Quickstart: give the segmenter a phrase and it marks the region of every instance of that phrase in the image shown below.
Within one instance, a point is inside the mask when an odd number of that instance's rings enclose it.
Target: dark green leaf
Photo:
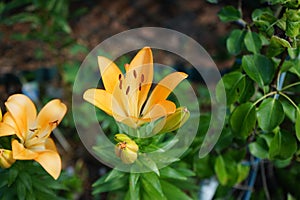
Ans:
[[[143,189],[148,195],[152,196],[153,199],[162,199],[162,200],[166,199],[162,190],[162,189],[158,176],[154,173],[143,173],[141,177],[143,179],[141,179],[143,187]]]
[[[262,55],[257,54],[253,55],[249,55],[243,56],[242,61],[242,66],[245,71],[250,78],[258,83],[260,87],[270,84],[274,76],[275,70],[274,64],[271,60],[264,56]]]
[[[282,131],[280,131],[276,133],[270,145],[269,153],[270,159],[278,159],[285,160],[291,158],[294,153],[296,152],[297,148],[297,144],[296,140],[292,134],[288,132]]]
[[[249,100],[253,95],[255,91],[254,82],[248,77],[246,77],[245,80],[245,87],[240,96],[238,100],[239,103],[244,103],[248,101],[249,101]]]
[[[257,54],[259,53],[262,46],[262,42],[258,34],[254,32],[248,31],[245,36],[244,41],[246,47],[248,51],[253,52],[251,53]]]
[[[172,199],[176,200],[174,199],[187,200],[193,200],[188,196],[187,195],[187,194],[182,191],[177,187],[170,183],[166,181],[160,180],[160,181],[162,188],[163,192],[167,198],[168,199]]]
[[[284,118],[284,112],[283,107],[279,100],[278,100],[274,98],[267,98],[262,102],[257,111],[257,118],[259,127],[263,130],[269,132],[276,128],[276,127],[280,125]]]
[[[232,6],[226,6],[221,9],[221,10],[218,14],[219,17],[221,21],[225,22],[236,21],[240,19],[241,18],[241,14],[239,10],[238,10]]]
[[[244,39],[245,35],[245,31],[239,30],[240,29],[236,29],[232,31],[227,39],[226,43],[227,49],[230,54],[235,55],[239,54],[242,49]]]
[[[12,166],[9,170],[8,175],[8,186],[11,186],[15,181],[17,177],[19,172],[17,168],[13,167]]]
[[[224,97],[221,90],[223,89],[222,84],[221,86],[221,81],[223,82],[226,94],[226,101],[228,105],[229,105],[235,102],[241,95],[244,90],[245,86],[245,75],[239,72],[232,72],[223,76],[222,78],[216,87],[216,92],[217,100],[220,102],[225,101],[221,98],[225,98]]]
[[[18,199],[21,200],[25,200],[26,194],[26,188],[24,184],[20,181],[18,182],[17,182],[16,186],[18,187],[16,188],[17,190]]]
[[[295,127],[297,139],[300,141],[300,112],[298,109],[296,113],[296,118]]]
[[[255,107],[252,103],[248,102],[243,104],[242,104],[235,109],[232,113],[230,119],[230,124],[233,131],[236,134],[240,137],[245,138],[247,138],[253,129],[255,125],[256,121],[256,114]]]
[[[129,178],[129,187],[130,199],[139,200],[140,198],[139,193],[140,195],[140,181],[139,183],[140,174],[136,173],[130,173]]]

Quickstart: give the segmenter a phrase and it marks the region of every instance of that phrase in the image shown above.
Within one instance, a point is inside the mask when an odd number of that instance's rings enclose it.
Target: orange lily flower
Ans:
[[[116,121],[121,122],[133,128],[136,128],[145,123],[153,121],[159,118],[175,112],[176,106],[174,103],[166,99],[169,95],[180,82],[188,76],[184,73],[180,72],[173,72],[160,81],[153,90],[148,98],[148,94],[152,84],[153,78],[153,61],[152,52],[149,47],[145,47],[139,51],[130,64],[125,65],[126,75],[124,75],[113,61],[101,56],[98,57],[98,63],[102,77],[102,79],[105,89],[89,89],[84,93],[83,98],[87,101],[114,117]]]
[[[13,158],[19,160],[34,160],[37,162],[55,179],[59,177],[61,169],[61,160],[56,148],[54,141],[49,137],[53,129],[60,123],[66,112],[67,108],[60,100],[56,99],[49,102],[42,108],[38,115],[37,114],[36,108],[32,101],[27,96],[20,94],[17,94],[10,96],[5,104],[8,111],[3,117],[3,121],[0,125],[0,136],[12,135],[16,135],[19,139],[13,139],[12,146]]]

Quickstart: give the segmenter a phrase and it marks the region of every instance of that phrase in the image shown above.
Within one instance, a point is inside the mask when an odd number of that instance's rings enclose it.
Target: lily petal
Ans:
[[[171,101],[165,100],[163,100],[153,105],[150,109],[148,113],[145,113],[145,114],[142,119],[147,120],[147,119],[151,119],[151,121],[153,121],[159,118],[175,112],[176,110],[176,105]]]
[[[28,130],[32,124],[33,124],[36,117],[36,108],[32,101],[26,96],[22,94],[15,94],[11,96],[10,96],[6,102],[5,104],[16,124],[20,134],[22,135],[22,138],[25,138],[25,134]]]
[[[0,131],[0,135],[4,132],[6,132],[7,136],[8,134],[11,135],[16,134],[18,138],[22,141],[24,140],[22,133],[20,132],[19,131],[15,122],[13,118],[9,112],[6,112],[3,117],[3,123],[7,125],[0,125],[2,127]],[[3,134],[2,136],[4,136]]]
[[[54,99],[49,102],[42,108],[37,117],[36,121],[37,125],[40,130],[38,136],[39,134],[39,138],[41,138],[49,135],[54,128],[60,123],[66,113],[67,109],[66,105],[59,100],[58,99]]]
[[[143,110],[143,114],[146,114],[153,105],[157,103],[166,99],[179,83],[187,77],[187,74],[186,74],[182,72],[176,72],[172,73],[167,76],[158,83],[152,92]]]
[[[55,144],[53,140],[54,139],[48,138],[47,139],[45,143],[45,146],[47,150],[49,150],[57,152],[57,149]]]
[[[51,151],[47,150],[49,151],[44,151],[39,153],[39,154],[34,160],[40,164],[55,180],[59,177],[61,170],[61,161],[60,157],[58,153],[54,151]]]
[[[17,140],[13,140],[12,143],[13,158],[15,159],[22,160],[30,160],[35,159],[38,155],[38,153],[32,151],[27,149],[22,145],[24,144],[20,144]]]
[[[141,112],[142,107],[148,95],[153,79],[153,57],[151,49],[148,47],[144,47],[143,49],[139,51],[135,57],[134,57],[129,66],[127,69],[126,78],[128,86],[130,89],[128,96],[130,97],[129,107],[131,115],[138,117]]]
[[[85,91],[83,96],[84,100],[85,100],[99,108],[105,112],[110,115],[112,115],[112,94],[107,92],[106,90],[98,89],[89,89]]]
[[[123,77],[122,73],[115,63],[112,61],[104,57],[100,56],[98,56],[98,65],[100,70],[103,83],[106,91],[110,93],[113,93],[113,91],[117,85],[120,79],[123,79]]]
[[[8,124],[4,123],[0,123],[0,137],[5,136],[13,135],[17,133],[18,132],[14,129],[16,128],[14,128]]]

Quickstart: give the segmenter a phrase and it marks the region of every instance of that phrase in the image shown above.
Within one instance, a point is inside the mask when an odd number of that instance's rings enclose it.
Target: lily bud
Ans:
[[[13,159],[13,155],[11,150],[1,149],[0,150],[0,167],[3,168],[9,168],[15,161],[15,159]]]
[[[190,113],[186,107],[178,107],[174,113],[170,114],[165,118],[160,121],[156,124],[154,130],[153,128],[153,133],[158,134],[160,134],[174,131],[178,129],[182,126],[183,126],[190,116]]]
[[[116,134],[114,138],[117,142],[130,141],[131,141],[131,137],[130,139],[127,135],[123,134]]]
[[[138,145],[132,140],[130,138],[123,134],[117,134],[115,137],[116,140],[120,142],[115,146],[115,152],[117,156],[121,159],[123,163],[127,164],[131,164],[134,163],[137,158],[138,154],[137,153],[139,149]],[[121,137],[124,140],[120,140]],[[117,136],[117,140],[116,138]],[[127,137],[124,137],[125,136]]]

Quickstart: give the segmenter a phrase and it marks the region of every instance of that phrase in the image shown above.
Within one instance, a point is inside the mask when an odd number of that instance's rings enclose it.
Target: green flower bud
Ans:
[[[0,150],[0,167],[3,168],[9,168],[15,161],[15,159],[13,159],[13,155],[11,150],[1,149]]]
[[[185,124],[185,123],[188,119],[190,115],[190,114],[187,108],[185,107],[178,107],[174,113],[170,114],[165,118],[162,119],[156,124],[154,130],[153,128],[153,133],[158,134],[160,134],[174,131],[178,129]]]
[[[130,141],[131,141],[131,137],[130,139],[127,135],[123,134],[116,134],[114,138],[117,142]]]
[[[139,148],[137,144],[132,140],[129,137],[129,140],[124,141],[120,141],[115,147],[115,152],[117,156],[121,159],[123,163],[127,164],[131,164],[134,163],[137,158],[138,154],[137,153]]]

